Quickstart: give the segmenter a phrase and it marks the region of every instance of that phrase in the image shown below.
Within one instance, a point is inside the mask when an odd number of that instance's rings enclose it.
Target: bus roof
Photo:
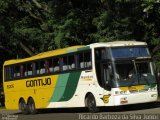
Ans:
[[[91,48],[96,47],[111,47],[126,46],[140,46],[138,45],[146,46],[147,44],[146,42],[130,41],[116,41],[112,42],[108,42],[94,43],[87,46],[83,45],[69,47],[55,50],[44,52],[38,54],[34,56],[22,59],[17,59],[5,61],[4,65],[8,65],[13,64],[25,62],[33,60],[41,59],[53,56],[61,55],[63,54],[72,52],[82,50]]]
[[[94,47],[104,47],[102,46],[107,47],[114,47],[127,46],[147,46],[147,43],[146,42],[132,41],[114,41],[112,42],[106,42],[98,43],[94,43],[89,46]]]
[[[87,47],[88,46],[80,45],[78,46],[74,46],[60,49],[54,50],[49,51],[40,53],[34,56],[28,57],[29,58],[20,59],[16,59],[5,61],[4,65],[8,65],[13,64],[25,62],[32,60],[42,59],[45,58],[53,56],[55,56],[63,54],[72,52],[81,50],[82,49],[86,49]]]

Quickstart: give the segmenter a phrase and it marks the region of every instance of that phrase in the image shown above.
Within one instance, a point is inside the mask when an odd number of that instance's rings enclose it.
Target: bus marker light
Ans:
[[[157,94],[152,94],[151,97],[157,97]]]

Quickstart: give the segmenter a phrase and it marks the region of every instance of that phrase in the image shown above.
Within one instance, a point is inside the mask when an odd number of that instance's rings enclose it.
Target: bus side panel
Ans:
[[[99,95],[99,93],[103,94],[103,89],[97,85],[96,81],[93,78],[93,72],[87,72],[84,71],[80,72],[72,72],[74,73],[60,75],[57,82],[55,90],[53,94],[53,95],[50,100],[50,105],[49,103],[48,108],[54,108],[77,107],[85,107],[85,98],[87,94],[88,93],[92,93],[94,96],[96,101],[100,101],[100,105],[98,106],[103,106],[104,104],[102,99],[99,98],[104,97]],[[64,81],[66,82],[63,82]]]
[[[17,92],[6,92],[5,95],[5,105],[6,109],[15,109],[13,110],[18,109],[18,103],[17,105],[18,98],[15,96],[19,96],[19,93]]]
[[[54,102],[67,101],[71,99],[76,90],[79,79],[81,72],[74,72],[70,73],[66,73],[59,75],[58,80],[55,87],[55,90],[54,90],[52,95],[50,99],[50,102]]]
[[[17,103],[19,95],[19,92],[15,90],[15,86],[16,88],[14,81],[10,81],[12,82],[4,82],[4,86],[5,96],[5,107],[8,109],[18,109],[18,104]]]
[[[27,104],[29,97],[32,97],[35,103],[37,109],[38,108],[46,108],[48,106],[50,97],[51,97],[53,92],[54,92],[55,86],[57,82],[58,78],[58,75],[54,75],[52,76],[42,77],[26,79],[13,81],[8,82],[4,82],[5,100],[5,104],[7,109],[18,109],[19,106],[18,106],[20,98],[23,98]],[[50,78],[51,82],[52,83],[48,85],[45,83],[45,79],[47,79]],[[36,83],[37,80],[41,80],[41,82],[40,83]]]
[[[54,76],[49,76],[50,79],[51,77],[51,85],[46,86],[40,89],[37,89],[35,100],[36,106],[36,108],[47,108],[47,107],[50,102],[50,97],[51,99],[52,94],[55,90],[55,87],[57,83],[58,79],[58,75],[52,75]]]

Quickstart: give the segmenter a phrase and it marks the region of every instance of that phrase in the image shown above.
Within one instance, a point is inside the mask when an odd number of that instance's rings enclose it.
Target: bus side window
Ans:
[[[11,67],[6,67],[5,70],[5,81],[7,81],[11,79]]]
[[[78,59],[78,68],[90,68],[92,66],[91,59],[91,52],[90,51],[86,51],[88,52],[80,53],[77,55]]]
[[[74,55],[70,55],[69,57],[68,55],[68,69],[70,70],[75,69],[75,64],[76,66],[75,60],[75,56]]]
[[[33,68],[32,63],[28,63],[27,66],[27,76],[29,76],[33,75]]]
[[[80,53],[77,55],[78,59],[78,68],[84,68],[83,53]]]
[[[14,79],[14,66],[12,66],[10,67],[11,73],[11,79]]]
[[[40,74],[45,74],[46,72],[46,66],[45,61],[40,61]]]
[[[64,71],[68,70],[68,64],[67,63],[68,59],[67,61],[67,56],[64,56],[62,59],[63,63],[62,61],[62,70]]]
[[[48,74],[53,73],[53,64],[52,59],[49,59],[45,61],[46,63],[46,71]]]
[[[20,66],[21,68],[20,67],[21,71],[21,77],[23,77],[27,76],[26,65],[27,64],[24,64]]]
[[[54,58],[53,61],[53,71],[56,72],[60,71],[60,62],[59,58]]]
[[[16,66],[15,67],[14,74],[14,78],[16,78],[20,77],[20,66],[18,65]]]
[[[40,74],[39,63],[40,62],[35,62],[35,74],[38,75]]]
[[[88,52],[84,53],[85,58],[84,56],[85,69],[86,68],[92,67],[91,66],[91,52]]]
[[[9,78],[9,70],[8,72],[9,68],[10,67],[5,67],[5,80],[6,82]]]

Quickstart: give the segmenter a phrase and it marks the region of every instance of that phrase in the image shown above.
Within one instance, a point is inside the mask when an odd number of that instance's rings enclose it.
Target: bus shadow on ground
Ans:
[[[159,108],[160,106],[160,102],[155,102],[157,103],[153,102],[155,103],[147,103],[139,104],[129,105],[110,107],[101,107],[99,112],[101,113],[102,111],[102,113],[105,112],[121,112],[132,111],[143,110],[148,109]],[[58,113],[89,113],[87,109],[88,108],[56,108],[56,109],[54,108],[52,109],[44,109],[38,110],[38,113],[36,114],[43,114]],[[20,113],[15,113],[18,114],[22,114]]]
[[[153,103],[145,103],[130,105],[119,106],[111,107],[104,107],[100,110],[103,112],[122,112],[131,111],[144,110],[148,109],[159,108],[160,106],[160,102],[155,102]]]

